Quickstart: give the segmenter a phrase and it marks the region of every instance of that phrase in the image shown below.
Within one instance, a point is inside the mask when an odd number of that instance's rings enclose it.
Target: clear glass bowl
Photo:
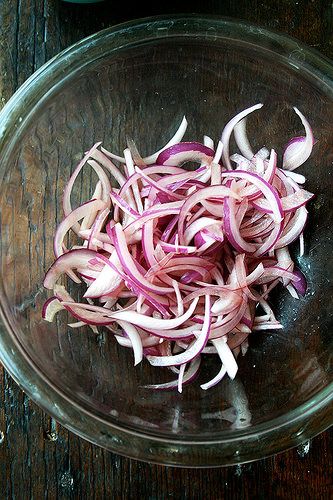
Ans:
[[[257,459],[298,444],[328,427],[333,421],[332,245],[333,69],[329,60],[289,38],[250,25],[217,18],[180,17],[144,19],[105,30],[82,41],[55,57],[30,78],[9,101],[0,115],[1,201],[1,310],[3,321],[0,340],[1,361],[20,386],[38,404],[66,427],[92,442],[121,454],[153,462],[186,466],[218,466]],[[130,351],[117,346],[111,334],[98,338],[89,330],[70,330],[65,315],[60,314],[55,324],[41,320],[41,308],[47,294],[42,285],[44,274],[53,259],[52,236],[61,216],[61,195],[70,172],[84,151],[99,140],[116,152],[130,135],[144,154],[159,148],[172,135],[184,113],[189,121],[188,137],[201,140],[205,133],[217,139],[225,122],[238,111],[257,102],[264,102],[264,108],[249,120],[250,134],[258,148],[264,144],[277,148],[278,152],[289,137],[303,131],[292,105],[299,107],[312,124],[318,141],[312,157],[301,170],[308,178],[307,188],[318,195],[311,206],[305,242],[307,254],[297,262],[308,278],[310,288],[304,299],[297,301],[281,290],[274,299],[284,331],[252,334],[248,353],[240,361],[239,374],[234,382],[226,381],[205,393],[195,382],[180,394],[173,392],[154,392],[141,388],[144,384],[168,379],[168,374],[143,364],[134,368]],[[87,197],[91,186],[86,178],[76,195],[78,201]],[[219,365],[206,363],[201,376],[203,382]]]

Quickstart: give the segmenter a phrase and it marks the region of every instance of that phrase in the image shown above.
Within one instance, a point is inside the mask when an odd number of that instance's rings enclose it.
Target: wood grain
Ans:
[[[25,396],[5,371],[1,372],[0,383],[0,483],[1,497],[8,499],[99,499],[103,498],[122,499],[184,499],[188,498],[223,499],[333,499],[333,431],[328,431],[313,439],[310,450],[294,450],[251,464],[220,469],[200,470],[189,470],[145,464],[114,455],[88,443],[60,427]],[[0,6],[0,101],[3,105],[21,83],[34,71],[63,48],[81,38],[102,28],[129,19],[121,2],[106,2],[92,6],[71,5],[53,0],[1,0]],[[333,57],[333,9],[331,0],[285,0],[275,1],[243,0],[233,1],[207,0],[203,2],[182,3],[171,0],[166,4],[141,1],[131,10],[131,18],[164,13],[195,12],[225,15],[258,23],[266,27],[288,33],[316,48],[329,57]]]

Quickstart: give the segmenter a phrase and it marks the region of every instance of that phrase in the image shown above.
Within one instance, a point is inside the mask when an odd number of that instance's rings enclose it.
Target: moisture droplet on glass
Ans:
[[[57,441],[58,437],[58,433],[55,431],[48,431],[46,434],[46,439],[53,442]]]
[[[60,485],[64,488],[70,488],[72,487],[74,482],[73,478],[69,472],[64,472],[66,473],[63,473],[60,479]]]
[[[239,477],[242,475],[242,468],[241,464],[237,464],[235,470],[236,468],[235,473],[235,474],[238,478]]]
[[[297,447],[297,452],[300,457],[303,458],[309,453],[310,447],[310,441],[306,441]]]

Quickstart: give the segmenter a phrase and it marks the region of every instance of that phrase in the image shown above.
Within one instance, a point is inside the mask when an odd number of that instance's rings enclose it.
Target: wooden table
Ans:
[[[251,464],[220,469],[198,470],[179,469],[146,464],[120,457],[89,444],[55,423],[22,393],[6,372],[2,371],[0,381],[0,497],[20,500],[48,498],[75,499],[129,498],[158,499],[208,498],[225,499],[329,499],[333,498],[333,429],[313,439],[309,450],[306,446]],[[29,75],[55,54],[79,39],[103,28],[128,19],[163,13],[190,12],[217,14],[244,19],[294,36],[328,56],[333,57],[333,5],[331,0],[265,0],[207,0],[188,3],[170,0],[164,5],[141,0],[134,9],[113,0],[90,6],[66,4],[55,0],[0,0],[0,103],[4,104]],[[131,9],[131,16],[125,14]]]

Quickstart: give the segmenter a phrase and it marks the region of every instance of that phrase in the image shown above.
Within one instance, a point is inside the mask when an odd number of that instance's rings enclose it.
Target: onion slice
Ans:
[[[305,117],[298,109],[299,108],[293,107],[294,111],[300,118],[305,130],[306,136],[304,137],[299,137],[295,138],[289,142],[285,150],[283,158],[283,168],[290,170],[293,170],[297,168],[301,165],[308,159],[311,154],[314,143],[314,139],[312,130],[309,123]]]
[[[229,142],[231,134],[238,122],[245,118],[248,115],[254,111],[258,110],[258,109],[262,108],[263,104],[257,104],[239,113],[229,121],[223,130],[221,137],[221,141],[223,144],[223,150],[222,155],[223,161],[227,169],[231,171],[232,167],[229,156]]]
[[[210,300],[210,296],[206,294],[205,299],[205,312],[204,321],[201,332],[198,337],[190,346],[190,347],[183,352],[179,354],[171,356],[146,356],[151,365],[156,366],[172,366],[181,365],[190,361],[191,361],[198,356],[205,346],[208,340],[209,336],[211,323]]]

